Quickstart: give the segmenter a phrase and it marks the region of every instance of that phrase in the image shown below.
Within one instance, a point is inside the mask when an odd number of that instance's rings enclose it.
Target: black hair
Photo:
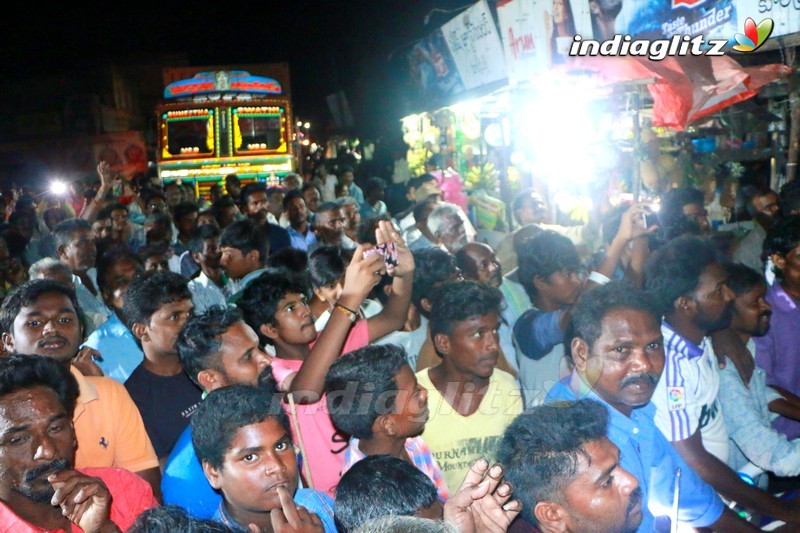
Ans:
[[[428,173],[425,173],[415,178],[417,188],[428,182],[435,181],[438,183],[438,178],[432,174]]]
[[[367,457],[356,463],[341,477],[335,493],[335,513],[334,518],[336,526],[341,533],[349,533],[371,519],[390,515],[413,516],[420,510],[432,506],[437,500],[437,491],[432,481],[421,471],[405,461],[389,455],[377,455]]]
[[[572,331],[572,337],[579,337],[591,347],[600,336],[602,331],[602,320],[611,311],[624,309],[642,311],[652,315],[660,328],[661,311],[651,295],[624,281],[613,281],[607,284],[589,291],[578,300],[573,310],[571,323]],[[564,345],[568,346],[572,339],[571,337]]]
[[[779,202],[782,212],[787,215],[800,214],[800,180],[792,180],[782,186],[779,193]]]
[[[146,205],[150,202],[155,198],[159,198],[166,201],[166,197],[162,191],[157,189],[148,188],[143,195],[144,204]]]
[[[303,194],[308,190],[312,188],[316,189],[320,194],[321,196],[321,192],[319,188],[314,183],[310,182],[307,182],[302,185],[301,189],[300,189]]]
[[[329,369],[325,384],[329,414],[334,425],[343,432],[359,439],[370,439],[373,435],[373,424],[380,415],[392,413],[399,393],[396,376],[403,366],[408,365],[407,354],[402,347],[392,344],[385,345],[369,345],[346,354],[337,359]]]
[[[141,513],[127,531],[129,533],[172,533],[176,532],[187,533],[234,533],[232,529],[224,524],[211,520],[196,518],[190,515],[187,510],[176,505],[164,505],[150,508]]]
[[[275,316],[278,310],[279,302],[291,293],[301,294],[308,298],[311,291],[306,277],[283,269],[269,268],[244,288],[237,305],[241,309],[246,323],[256,331],[261,342],[272,344],[272,340],[260,333],[260,327],[265,324],[275,325]]]
[[[537,524],[534,512],[537,503],[545,501],[564,502],[563,491],[575,477],[582,463],[591,460],[584,447],[589,443],[600,440],[607,435],[608,413],[603,405],[592,400],[585,399],[575,402],[558,402],[529,409],[515,419],[506,429],[499,445],[498,461],[505,465],[504,477],[514,488],[514,496],[521,501],[523,515],[530,523]]]
[[[20,354],[15,354],[0,358],[0,398],[15,392],[40,386],[48,388],[54,391],[65,410],[71,422],[79,393],[77,381],[68,369],[49,357]]]
[[[517,214],[517,211],[525,207],[526,203],[534,197],[532,196],[539,194],[533,189],[528,189],[521,192],[515,196],[512,202],[512,214],[515,220],[518,224],[522,224],[521,223]]]
[[[83,314],[78,302],[74,289],[52,280],[42,279],[36,279],[27,281],[15,289],[4,299],[0,308],[0,330],[12,334],[14,321],[22,308],[32,305],[44,294],[57,293],[68,297],[82,323],[85,324]]]
[[[391,219],[387,213],[382,215],[362,218],[357,230],[357,241],[360,243],[370,243],[376,246],[377,242],[375,231],[378,227],[381,220],[390,221]]]
[[[275,420],[290,434],[289,420],[281,405],[281,394],[268,387],[255,387],[247,385],[232,385],[211,391],[201,403],[192,417],[191,428],[192,441],[198,460],[202,463],[207,463],[215,469],[223,469],[225,451],[229,449],[238,429],[250,425],[259,423],[271,418]]]
[[[290,202],[295,198],[299,198],[305,202],[302,190],[295,189],[291,189],[293,190],[288,191],[284,197],[282,202],[284,210],[287,210]]]
[[[108,209],[109,215],[110,217],[110,213],[116,210],[124,210],[127,214],[129,210],[126,205],[119,202],[114,202],[104,207],[104,209]]]
[[[341,248],[330,246],[323,246],[316,249],[311,253],[308,262],[309,279],[313,288],[320,288],[342,279],[348,266],[343,257]]]
[[[800,246],[800,216],[796,215],[792,215],[783,218],[778,221],[767,231],[767,235],[763,243],[762,254],[762,260],[766,261],[772,254],[787,256],[791,251]],[[773,271],[778,279],[783,279],[783,271],[773,264]]]
[[[152,317],[163,305],[178,301],[191,300],[192,295],[188,287],[188,280],[179,274],[167,271],[156,271],[152,272],[146,272],[134,278],[126,290],[123,300],[123,314],[128,328],[132,330],[134,324],[139,323],[149,324]]]
[[[737,298],[756,288],[766,286],[766,281],[763,275],[749,267],[740,263],[732,263],[725,265],[727,276],[726,285],[732,290]]]
[[[220,237],[220,247],[230,247],[239,250],[244,256],[254,250],[258,251],[260,264],[264,264],[269,256],[270,246],[268,234],[258,223],[250,219],[246,219],[233,222],[224,229]]]
[[[384,180],[378,177],[371,177],[365,182],[363,191],[366,196],[374,190],[386,190],[386,184]]]
[[[689,187],[681,187],[668,190],[662,197],[661,206],[658,214],[661,231],[665,238],[669,240],[684,234],[692,234],[697,232],[699,228],[695,222],[684,215],[683,210],[683,206],[696,204],[704,207],[704,196],[701,190]]]
[[[266,192],[268,197],[269,197],[276,193],[286,193],[286,188],[282,186],[271,186],[266,188]]]
[[[108,287],[107,285],[106,276],[108,272],[115,264],[124,260],[131,260],[143,268],[142,260],[125,245],[117,245],[111,247],[104,253],[100,255],[96,263],[96,276],[98,288],[101,294],[105,292]]]
[[[435,286],[450,280],[457,271],[456,261],[453,255],[437,247],[432,247],[412,252],[415,264],[414,277],[412,287],[412,302],[420,313],[427,317],[427,313],[422,307],[421,302],[423,298],[430,298]]]
[[[527,239],[521,243],[517,250],[518,258],[518,278],[531,299],[538,293],[533,281],[537,276],[546,279],[553,274],[562,271],[578,271],[581,265],[579,256],[574,244],[566,237],[551,230],[546,230]]]
[[[265,183],[259,182],[252,182],[245,185],[242,189],[240,195],[242,205],[246,206],[249,196],[255,193],[262,192],[267,193],[267,188]]]
[[[168,250],[168,245],[162,243],[158,243],[141,247],[137,252],[138,257],[143,264],[150,258],[154,256],[161,255],[166,255]],[[151,235],[153,234],[152,230],[147,234]]]
[[[290,247],[286,247],[270,255],[267,261],[267,267],[276,268],[284,268],[293,272],[304,272],[308,267],[308,255],[305,251]]]
[[[777,198],[777,193],[770,188],[766,186],[755,184],[744,185],[740,190],[740,195],[743,200],[748,213],[752,216],[756,213],[752,202],[757,198],[763,197],[771,194],[775,194]]]
[[[196,203],[190,202],[181,202],[173,208],[173,219],[176,223],[183,217],[192,213],[199,212],[199,208]]]
[[[95,221],[99,221],[111,219],[111,214],[113,210],[111,205],[107,205],[98,211]]]
[[[192,380],[199,385],[197,377],[201,371],[211,369],[224,372],[221,362],[218,355],[222,345],[222,335],[234,324],[242,320],[242,313],[238,308],[232,307],[212,306],[203,313],[190,316],[182,328],[176,341],[176,347],[182,366]]]
[[[80,230],[86,230],[91,231],[91,223],[83,219],[75,218],[71,218],[61,222],[54,228],[53,232],[56,243],[56,249],[57,249],[63,246],[68,246],[71,242],[73,233]]]
[[[480,282],[469,280],[462,281],[447,281],[433,291],[430,297],[431,303],[431,310],[429,320],[431,340],[438,334],[451,335],[454,324],[475,317],[480,317],[493,312],[497,313],[499,319],[504,305],[504,296],[500,290]]]
[[[662,314],[669,314],[673,309],[674,303],[677,298],[694,292],[698,285],[700,276],[707,267],[714,263],[718,262],[716,251],[710,243],[698,237],[692,236],[683,236],[668,242],[654,252],[648,259],[645,270],[645,287],[652,294],[659,309]]]
[[[194,228],[189,240],[187,247],[191,253],[202,253],[204,246],[206,240],[213,239],[217,240],[220,236],[221,232],[219,228],[212,224],[204,224]]]
[[[331,201],[322,202],[318,207],[316,212],[317,214],[332,211],[340,211],[341,207],[337,202]]]
[[[226,194],[222,196],[216,201],[211,205],[211,210],[215,218],[220,219],[223,209],[230,207],[236,207],[237,204],[231,196]]]
[[[344,165],[339,168],[338,176],[340,176],[346,172],[348,172],[355,173],[353,168],[350,166]]]

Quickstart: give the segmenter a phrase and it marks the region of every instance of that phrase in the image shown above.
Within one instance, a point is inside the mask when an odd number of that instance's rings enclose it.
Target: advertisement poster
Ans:
[[[502,46],[493,17],[485,0],[477,3],[442,26],[441,30],[465,87],[468,91],[488,84],[507,79],[505,60]]]
[[[514,84],[523,81],[533,74],[541,73],[552,66],[564,63],[571,43],[575,35],[592,36],[592,27],[589,4],[586,0],[507,0],[498,2],[498,16],[507,64],[509,83]]]
[[[675,35],[705,36],[707,38],[732,39],[736,32],[740,32],[736,9],[736,2],[756,4],[759,0],[588,0],[591,17],[593,37],[599,40],[611,39],[616,34],[629,35],[652,39],[661,38],[669,38]]]
[[[464,85],[458,71],[454,60],[444,39],[441,28],[423,39],[415,43],[407,55],[407,65],[410,82],[419,102],[424,102],[426,107],[433,108],[443,105],[456,95],[464,91]]]

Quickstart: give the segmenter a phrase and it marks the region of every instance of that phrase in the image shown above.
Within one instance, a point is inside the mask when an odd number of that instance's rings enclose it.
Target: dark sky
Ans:
[[[355,116],[359,132],[374,135],[394,126],[403,95],[398,92],[398,75],[389,68],[388,56],[409,42],[422,37],[453,15],[434,12],[427,27],[422,23],[432,8],[451,10],[473,2],[466,0],[370,0],[329,1],[321,0],[287,0],[283,2],[201,2],[187,3],[121,2],[112,0],[102,5],[83,3],[58,3],[55,8],[44,7],[40,2],[14,1],[11,13],[6,11],[3,40],[7,49],[0,59],[5,80],[49,70],[63,70],[133,57],[145,58],[163,53],[185,53],[192,65],[289,61],[292,71],[293,99],[297,115],[320,121],[327,118],[326,95],[341,89],[345,91]]]

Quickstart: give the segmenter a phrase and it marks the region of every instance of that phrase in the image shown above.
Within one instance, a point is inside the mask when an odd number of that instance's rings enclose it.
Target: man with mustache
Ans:
[[[587,398],[602,403],[608,412],[608,437],[620,450],[620,467],[636,477],[642,496],[642,520],[637,530],[642,533],[654,531],[658,518],[668,514],[676,498],[674,489],[676,472],[681,470],[678,522],[694,527],[710,527],[722,531],[745,531],[753,529],[731,511],[727,510],[710,485],[703,481],[659,431],[654,421],[656,407],[650,401],[664,367],[664,349],[658,308],[648,295],[623,282],[615,281],[591,291],[579,300],[572,313],[572,332],[569,346],[574,365],[572,374],[554,386],[548,394],[548,402]]]
[[[178,336],[176,347],[184,370],[195,383],[206,393],[231,385],[238,384],[255,386],[271,377],[270,357],[260,349],[258,336],[242,319],[239,309],[214,306],[202,314],[193,316],[187,320]],[[173,504],[184,508],[195,518],[211,518],[217,510],[222,498],[208,483],[192,444],[191,429],[190,425],[181,434],[166,462],[161,486],[165,504]]]
[[[67,368],[48,358],[25,355],[15,355],[0,360],[0,475],[0,523],[4,531],[24,532],[43,531],[74,531],[75,526],[86,533],[98,533],[127,530],[142,512],[157,505],[150,486],[139,477],[125,470],[108,468],[74,468],[74,458],[77,441],[72,422],[73,413],[78,402],[78,383]]]
[[[657,407],[655,418],[656,425],[689,465],[723,497],[757,513],[788,522],[800,523],[800,509],[746,483],[728,466],[729,442],[723,414],[718,398],[720,385],[718,364],[708,334],[729,327],[733,312],[734,294],[726,284],[727,274],[712,245],[699,237],[685,236],[670,241],[651,256],[645,270],[646,288],[652,293],[663,316],[662,326],[665,356],[664,370],[651,400]]]
[[[601,403],[585,399],[575,402],[561,402],[532,408],[521,415],[507,428],[500,446],[499,461],[506,465],[506,479],[514,488],[514,495],[521,500],[524,519],[529,524],[537,523],[542,533],[559,533],[565,531],[584,533],[599,531],[606,533],[634,533],[643,519],[642,502],[642,491],[636,478],[620,465],[620,451],[607,436],[609,413]],[[518,524],[511,531],[521,530]]]
[[[760,469],[781,477],[800,476],[800,440],[790,440],[783,434],[772,428],[770,408],[773,402],[791,402],[767,387],[765,371],[754,364],[755,338],[764,336],[769,331],[772,307],[766,300],[767,284],[760,273],[742,264],[726,266],[728,277],[727,284],[736,295],[731,329],[747,347],[750,359],[743,359],[737,351],[727,354],[728,363],[720,372],[719,399],[723,410],[731,444],[728,465],[735,470],[742,471],[751,463]],[[790,407],[800,414],[800,404],[792,401]],[[767,482],[763,477],[758,481]]]
[[[0,308],[0,327],[3,331],[2,338],[6,352],[12,354],[31,354],[52,359],[72,373],[78,383],[79,393],[73,419],[74,428],[78,444],[75,460],[75,467],[107,467],[122,468],[132,471],[150,483],[155,495],[159,496],[160,473],[157,458],[139,412],[124,386],[111,378],[86,376],[73,364],[83,337],[83,327],[80,320],[81,312],[74,291],[52,280],[33,280],[22,285],[6,298]]]

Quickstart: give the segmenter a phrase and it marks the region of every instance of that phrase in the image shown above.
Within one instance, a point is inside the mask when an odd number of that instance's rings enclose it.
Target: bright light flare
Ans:
[[[60,180],[55,180],[50,183],[50,192],[55,195],[62,196],[66,194],[68,190],[67,184]]]
[[[591,183],[598,172],[598,164],[607,148],[598,129],[598,113],[592,97],[596,93],[587,85],[595,86],[590,80],[573,76],[555,77],[540,85],[517,117],[520,134],[520,146],[529,153],[534,173],[555,185],[581,185]]]

